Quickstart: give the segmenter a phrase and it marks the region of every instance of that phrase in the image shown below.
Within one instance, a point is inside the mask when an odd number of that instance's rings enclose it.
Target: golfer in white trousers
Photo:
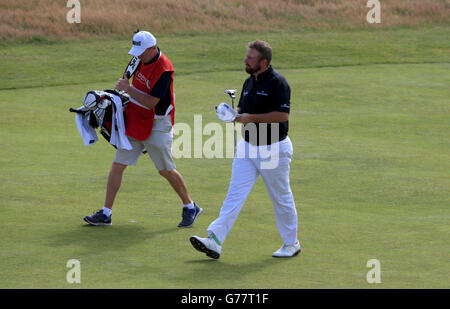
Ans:
[[[283,242],[282,247],[271,255],[275,257],[294,257],[301,251],[300,243],[298,239],[298,218],[295,204],[289,181],[290,164],[293,152],[292,142],[288,136],[288,121],[290,109],[290,88],[284,77],[275,71],[270,64],[272,53],[270,45],[262,41],[249,42],[245,60],[246,71],[250,76],[244,83],[237,110],[239,114],[236,120],[244,125],[242,131],[243,138],[238,142],[232,168],[232,174],[228,192],[217,219],[212,222],[207,229],[208,237],[204,238],[192,236],[190,240],[194,248],[212,258],[219,259],[222,249],[222,245],[236,220],[244,204],[246,199],[258,177],[262,176],[274,208],[277,226]]]

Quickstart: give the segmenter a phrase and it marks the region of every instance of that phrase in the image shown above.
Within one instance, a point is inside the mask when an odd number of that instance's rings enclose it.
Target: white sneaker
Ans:
[[[299,252],[300,254],[301,249],[299,241],[298,241],[293,245],[283,245],[278,251],[274,252],[272,256],[275,257],[291,257],[296,256]]]
[[[201,252],[206,253],[207,256],[210,257],[214,259],[219,259],[222,248],[214,239],[210,237],[206,238],[201,238],[197,236],[193,236],[189,239],[191,243],[195,249]]]

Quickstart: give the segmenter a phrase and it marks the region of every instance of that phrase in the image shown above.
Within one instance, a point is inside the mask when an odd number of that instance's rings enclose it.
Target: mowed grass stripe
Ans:
[[[444,38],[449,36],[449,28],[444,26],[416,29],[401,28],[390,30],[357,30],[349,32],[337,31],[246,33],[193,35],[157,36],[159,45],[174,63],[177,76],[207,72],[242,71],[247,42],[260,39],[270,42],[274,50],[273,65],[279,69],[294,69],[314,67],[335,67],[374,64],[425,63],[445,63],[449,61],[448,53],[450,45]],[[43,86],[66,85],[114,81],[123,74],[124,69],[130,58],[127,54],[130,48],[130,40],[105,39],[103,40],[77,40],[46,43],[21,44],[16,42],[0,46],[0,89],[37,88]]]

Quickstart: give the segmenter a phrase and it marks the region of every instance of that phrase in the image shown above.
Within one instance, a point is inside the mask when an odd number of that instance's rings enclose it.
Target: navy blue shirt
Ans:
[[[290,113],[290,88],[285,78],[270,66],[267,70],[258,75],[258,80],[252,74],[244,83],[238,106],[241,113],[260,114],[276,111]],[[270,124],[260,123],[250,123],[243,127],[242,133],[245,140],[250,143],[256,145],[263,145],[270,144],[286,139],[288,132],[288,121]],[[256,136],[251,137],[252,127],[256,126]],[[271,133],[278,127],[278,137]]]
[[[165,114],[171,103],[170,89],[170,85],[172,81],[171,72],[164,72],[158,80],[155,85],[152,89],[150,95],[161,99],[155,107],[155,114],[158,115],[165,115]]]

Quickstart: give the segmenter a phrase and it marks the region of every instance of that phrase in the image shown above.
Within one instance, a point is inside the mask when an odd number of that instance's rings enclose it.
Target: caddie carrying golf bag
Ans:
[[[77,109],[70,108],[70,111],[81,115],[83,120],[86,120],[91,128],[94,129],[100,128],[101,135],[110,143],[113,123],[113,115],[116,111],[117,107],[114,103],[114,99],[120,98],[122,104],[123,122],[124,124],[126,119],[125,110],[129,103],[130,98],[128,94],[122,91],[117,91],[112,89],[108,89],[103,91],[88,91],[84,97],[83,106]],[[118,130],[116,122],[114,130]],[[96,140],[92,140],[89,144],[94,143]],[[117,148],[113,143],[112,145]],[[116,98],[112,97],[116,95]]]

